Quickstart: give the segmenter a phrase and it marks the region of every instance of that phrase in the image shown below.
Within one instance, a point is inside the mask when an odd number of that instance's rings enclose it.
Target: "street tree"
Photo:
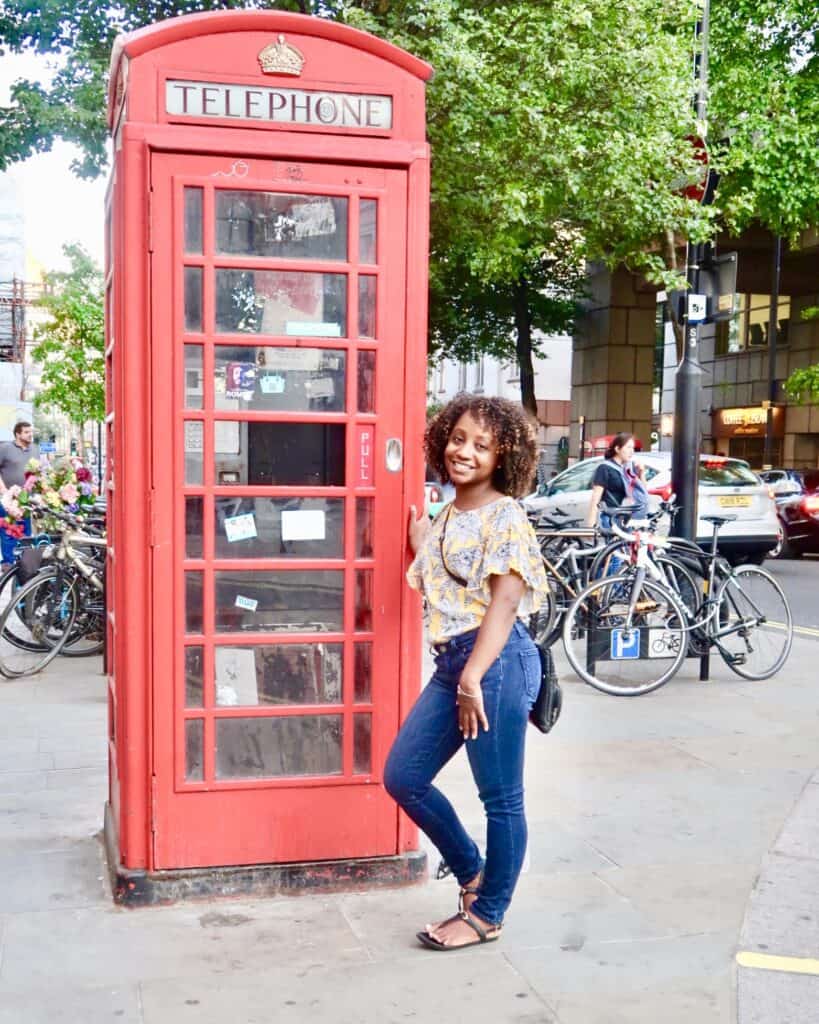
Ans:
[[[66,416],[82,437],[82,426],[89,421],[101,421],[105,414],[104,373],[104,314],[102,273],[80,244],[65,245],[63,250],[70,263],[70,271],[47,273],[45,294],[38,304],[47,310],[49,319],[35,329],[35,345],[32,352],[33,359],[42,365],[41,387],[34,404],[44,409],[57,410]]]

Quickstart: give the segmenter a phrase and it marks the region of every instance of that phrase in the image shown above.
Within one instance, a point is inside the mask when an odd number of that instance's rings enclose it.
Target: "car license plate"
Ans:
[[[718,499],[719,505],[724,508],[746,508],[751,506],[752,501],[751,496],[733,495],[721,496]]]

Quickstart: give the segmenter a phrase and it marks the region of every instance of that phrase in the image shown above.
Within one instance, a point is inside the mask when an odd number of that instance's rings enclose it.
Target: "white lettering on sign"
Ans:
[[[166,113],[170,115],[200,118],[225,118],[248,121],[263,121],[327,127],[362,128],[387,130],[392,128],[392,100],[391,96],[311,91],[307,90],[176,80],[166,80]]]
[[[756,424],[766,424],[767,410],[760,407],[749,407],[736,409],[722,410],[721,415],[722,422],[727,426],[744,426]]]

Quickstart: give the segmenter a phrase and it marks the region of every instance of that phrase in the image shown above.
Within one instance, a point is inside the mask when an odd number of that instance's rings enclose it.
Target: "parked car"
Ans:
[[[444,503],[450,500],[454,497],[454,487],[450,484],[442,484],[436,481],[427,481],[425,484],[425,503],[431,519],[437,515]]]
[[[786,471],[792,475],[789,479],[790,487],[779,489],[782,485],[773,484],[776,495],[776,508],[783,534],[781,547],[776,553],[779,558],[799,558],[805,553],[819,553],[819,471],[812,470],[798,471]]]
[[[764,470],[759,473],[760,478],[771,487],[775,497],[803,493],[803,471],[794,469],[777,468],[769,470]]]
[[[719,536],[719,550],[733,562],[752,561],[759,563],[780,541],[780,529],[775,503],[768,488],[743,460],[713,455],[700,455],[697,542],[704,547],[711,545],[712,525],[701,518],[705,515],[729,514],[736,518],[721,528]],[[557,507],[574,518],[585,518],[589,506],[593,476],[603,458],[595,457],[576,463],[540,487],[522,502],[527,511],[552,512]],[[650,511],[656,509],[661,499],[668,499],[671,494],[671,457],[669,452],[642,452],[635,458],[645,466]]]

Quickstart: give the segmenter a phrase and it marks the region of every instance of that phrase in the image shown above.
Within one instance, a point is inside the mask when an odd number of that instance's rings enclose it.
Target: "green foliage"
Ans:
[[[819,402],[819,363],[805,368],[794,370],[781,387],[798,405],[807,402]]]
[[[50,319],[36,329],[32,357],[43,365],[42,388],[35,400],[37,406],[57,409],[78,426],[90,420],[102,421],[105,413],[104,376],[104,323],[103,280],[101,272],[81,245],[65,245],[64,251],[72,267],[69,272],[56,272],[46,275],[47,293],[39,303],[48,310]]]
[[[725,225],[737,233],[755,220],[793,242],[804,228],[819,223],[819,190],[815,187],[819,171],[819,10],[815,0],[712,0],[709,118],[711,141],[724,144],[713,145],[714,160],[722,175],[718,198]]]

